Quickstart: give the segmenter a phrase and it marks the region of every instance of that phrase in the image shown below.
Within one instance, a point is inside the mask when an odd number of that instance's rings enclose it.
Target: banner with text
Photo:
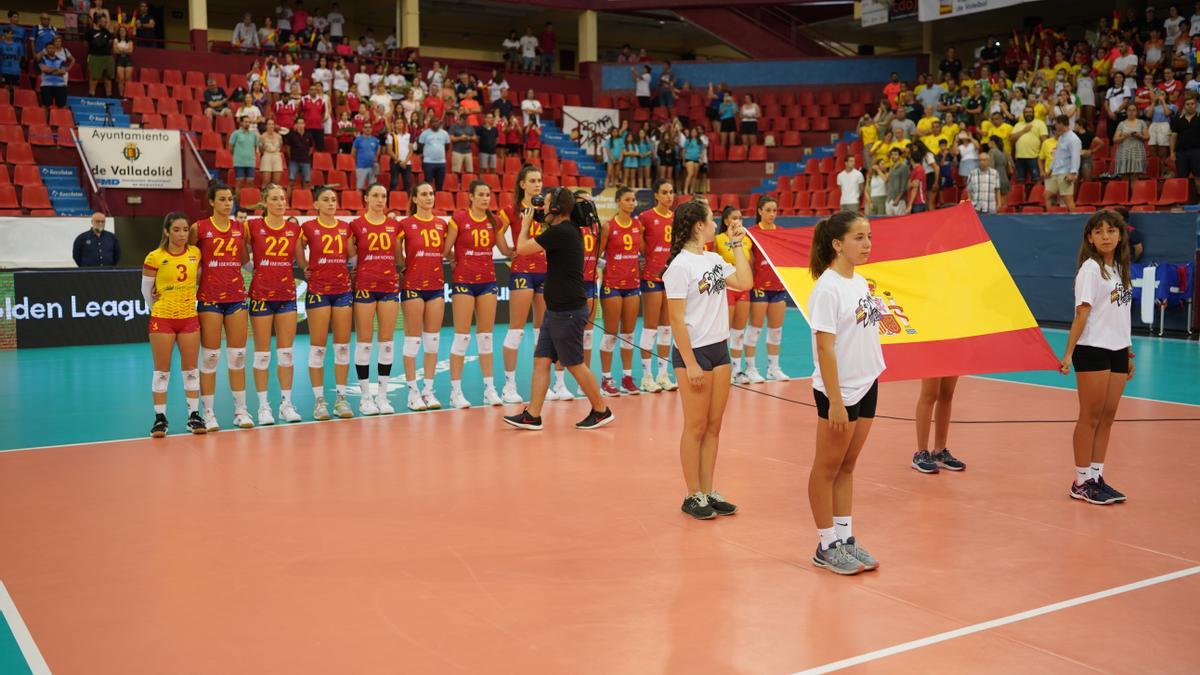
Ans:
[[[578,130],[577,140],[586,152],[594,156],[600,155],[600,147],[609,136],[611,130],[619,127],[619,113],[618,109],[574,106],[563,106],[563,131],[568,137],[572,137],[574,131]]]
[[[105,127],[78,127],[79,139],[99,186],[126,189],[178,189],[182,187],[180,131],[174,130],[140,129]]]
[[[924,22],[961,16],[966,14],[982,12],[1032,1],[1033,0],[918,0],[918,13],[919,21]]]

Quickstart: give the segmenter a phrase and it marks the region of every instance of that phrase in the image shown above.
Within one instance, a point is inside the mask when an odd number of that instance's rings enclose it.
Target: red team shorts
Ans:
[[[197,314],[186,318],[171,318],[151,317],[149,321],[149,333],[174,334],[181,334],[195,332],[199,331],[199,323]]]
[[[750,290],[740,291],[736,291],[726,288],[727,302],[730,305],[734,305],[740,302],[748,302],[750,297]]]

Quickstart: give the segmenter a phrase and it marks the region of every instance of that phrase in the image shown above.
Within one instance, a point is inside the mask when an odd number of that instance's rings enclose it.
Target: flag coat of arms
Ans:
[[[882,319],[878,325],[887,369],[881,379],[887,381],[1013,371],[1058,369],[1058,358],[1046,341],[1026,303],[973,209],[967,203],[931,212],[872,221],[871,262],[855,268],[866,280]],[[765,256],[807,319],[807,304],[815,282],[808,269],[813,227],[771,230],[748,229],[755,243],[755,254]]]

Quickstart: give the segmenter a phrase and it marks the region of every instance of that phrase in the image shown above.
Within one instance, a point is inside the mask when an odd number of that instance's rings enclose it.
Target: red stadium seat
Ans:
[[[319,182],[314,175],[313,185],[325,184],[334,186],[341,189],[347,189],[353,186],[349,177],[355,174],[337,170],[326,172],[324,180]]]
[[[1077,206],[1099,206],[1101,199],[1101,194],[1102,190],[1101,185],[1098,181],[1085,181],[1080,184],[1077,196],[1075,202]]]
[[[482,180],[490,187],[493,192],[498,192],[500,188],[500,178],[495,174],[489,174],[491,173],[482,175]]]
[[[312,157],[311,168],[314,170],[329,171],[334,169],[333,161],[331,154],[323,152],[313,152]]]
[[[155,68],[149,68],[143,67],[139,69],[138,78],[139,81],[145,83],[161,83],[161,74],[159,70]]]
[[[124,86],[123,96],[129,99],[146,96],[146,85],[143,83],[135,81],[127,81]]]
[[[173,114],[179,114],[178,102],[176,100],[168,98],[159,98],[155,100],[155,110],[160,114],[166,115]]]
[[[459,175],[452,173],[447,173],[443,182],[443,190],[449,192],[457,192],[460,188],[460,184]]]
[[[47,125],[47,114],[45,109],[38,107],[26,107],[21,109],[20,118],[20,123],[24,126],[43,125]]]
[[[440,191],[435,194],[435,199],[434,210],[444,213],[450,212],[454,210],[454,198],[452,193],[445,191]]]
[[[1142,205],[1153,205],[1157,200],[1157,181],[1152,179],[1146,180],[1139,180],[1134,183],[1131,195],[1127,204],[1131,206]]]
[[[508,156],[506,159],[503,172],[506,174],[518,174],[522,166],[522,161],[520,157],[512,156]]]
[[[407,213],[409,206],[409,198],[407,193],[400,191],[393,191],[389,193],[388,209],[403,213]]]
[[[156,114],[146,114],[142,115],[141,126],[148,129],[164,129],[164,123],[162,115]]]
[[[22,189],[21,195],[22,207],[29,209],[52,209],[53,206],[50,200],[48,191],[45,186],[39,184],[37,185],[31,185]]]
[[[31,144],[26,143],[13,143],[6,146],[5,159],[8,163],[13,165],[28,164],[36,164]]]
[[[8,183],[0,183],[0,208],[7,209],[19,209],[21,205],[18,199],[15,186]]]
[[[801,136],[799,131],[784,131],[782,138],[782,147],[797,147],[801,145]]]
[[[210,131],[200,134],[200,140],[199,149],[202,151],[211,151],[216,152],[225,149],[225,144],[222,138],[219,134]]]
[[[763,145],[755,145],[750,147],[748,158],[749,161],[764,162],[768,159],[767,147]]]
[[[184,84],[183,75],[181,71],[174,69],[165,69],[162,74],[162,83],[171,86],[175,86]]]
[[[74,149],[76,146],[74,139],[71,135],[71,129],[60,129],[57,134],[57,144],[59,148]]]
[[[207,78],[214,80],[218,87],[228,92],[230,89],[226,73],[220,72],[213,72],[208,74]],[[191,72],[187,74],[190,85]],[[205,82],[204,87],[207,88],[207,82]]]
[[[246,187],[240,189],[238,193],[238,204],[243,208],[249,208],[258,204],[261,200],[261,192],[258,188],[252,187]]]
[[[135,114],[145,115],[155,113],[156,111],[154,100],[148,97],[137,97],[132,99],[132,112]]]
[[[302,188],[296,188],[291,191],[291,201],[290,199],[291,208],[300,211],[313,211],[315,208],[313,202],[312,191]]]
[[[71,110],[63,108],[54,108],[49,111],[49,124],[54,127],[75,127],[75,122]]]
[[[199,101],[193,98],[184,98],[180,100],[180,109],[183,114],[191,116],[206,116],[204,111]]]
[[[228,84],[230,89],[236,89],[241,88],[248,91],[250,87],[245,74],[235,73],[229,76],[229,82]]]
[[[362,195],[357,189],[351,189],[342,192],[340,196],[341,207],[350,211],[356,214],[364,210]]]
[[[1156,206],[1165,207],[1180,205],[1188,203],[1188,182],[1186,178],[1173,178],[1165,180],[1161,195],[1154,203]]]
[[[18,125],[19,121],[15,109],[6,105],[0,106],[0,125]]]
[[[213,126],[212,119],[203,115],[193,115],[189,117],[189,129],[194,132],[200,134],[210,134],[215,133]]]
[[[20,143],[24,143],[26,139],[23,128],[19,126],[4,125],[0,127],[0,144]]]
[[[1127,204],[1130,198],[1129,189],[1129,185],[1126,181],[1120,180],[1114,180],[1107,183],[1105,187],[1102,204],[1108,206],[1117,206]]]
[[[215,150],[214,168],[225,170],[233,168],[233,163],[231,153],[229,150],[222,148]]]
[[[37,94],[33,89],[15,89],[13,95],[13,105],[18,108],[33,107],[40,107],[40,103],[38,99]]]
[[[352,173],[356,170],[354,159],[349,153],[340,153],[336,156],[335,163],[335,169]]]
[[[727,161],[734,162],[739,162],[746,161],[747,157],[747,150],[745,146],[740,144],[729,147]]]
[[[1038,183],[1033,185],[1025,199],[1022,203],[1026,205],[1036,206],[1040,205],[1044,207],[1045,198],[1044,191],[1044,186],[1042,183]]]
[[[19,186],[42,185],[43,183],[39,168],[35,165],[19,165],[14,167],[13,183]],[[8,182],[6,175],[3,182]]]
[[[55,137],[53,129],[49,126],[45,124],[29,125],[29,144],[36,146],[55,146]]]
[[[232,116],[217,116],[214,122],[216,131],[224,135],[232,134],[237,128],[237,124]],[[328,141],[331,137],[327,137]]]

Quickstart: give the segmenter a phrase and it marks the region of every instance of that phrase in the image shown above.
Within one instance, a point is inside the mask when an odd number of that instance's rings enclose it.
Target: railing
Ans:
[[[112,213],[109,209],[103,188],[98,185],[91,168],[91,164],[83,148],[75,128],[69,128],[82,168],[82,172],[86,175],[90,189],[89,196],[89,203],[93,209],[107,214]]]
[[[852,44],[829,39],[819,34],[789,11],[781,7],[768,5],[752,7],[733,7],[732,9],[761,28],[779,37],[795,47],[800,48],[816,44],[837,56],[857,56],[857,46]]]

